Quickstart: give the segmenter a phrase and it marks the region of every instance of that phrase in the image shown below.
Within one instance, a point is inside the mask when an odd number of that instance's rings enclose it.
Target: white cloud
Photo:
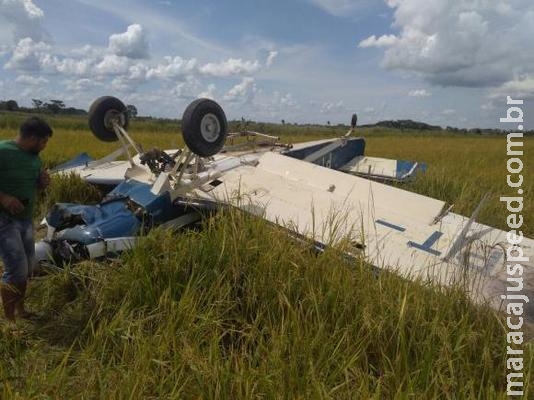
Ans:
[[[200,98],[207,98],[215,100],[216,98],[215,92],[216,90],[216,86],[213,84],[209,84],[206,90],[200,93],[197,97]]]
[[[362,48],[377,47],[386,47],[393,46],[397,42],[398,38],[394,35],[383,35],[378,38],[374,35],[373,35],[361,41],[358,46]]]
[[[152,68],[147,71],[147,78],[168,79],[173,80],[180,77],[193,73],[197,67],[197,63],[196,59],[184,59],[178,56],[174,57],[164,57],[164,58],[162,63]]]
[[[432,94],[425,89],[414,89],[416,90],[411,90],[408,94],[408,96],[413,97],[428,97]]]
[[[202,62],[184,55],[197,53],[192,52],[162,53],[170,56],[152,54],[150,59],[134,59],[129,51],[135,47],[132,42],[115,40],[111,38],[125,39],[129,30],[123,29],[115,36],[108,32],[103,35],[100,43],[77,42],[75,46],[70,43],[78,37],[62,39],[58,45],[26,38],[10,48],[0,63],[0,67],[10,67],[9,76],[22,76],[17,82],[5,80],[3,92],[23,103],[32,98],[61,98],[70,106],[85,108],[105,89],[123,99],[137,98],[136,105],[144,104],[154,115],[168,115],[181,108],[182,104],[199,96],[225,100],[228,109],[238,115],[248,113],[251,118],[265,118],[276,113],[282,118],[303,121],[318,114],[318,109],[311,114],[299,106],[302,92],[298,98],[284,91],[273,96],[271,85],[285,82],[280,76],[290,69],[284,64],[290,57],[287,49],[272,42],[265,46],[253,48],[237,43],[233,51],[223,55],[212,53],[198,55]],[[47,83],[37,77],[45,77],[50,82],[41,86],[29,84]],[[266,84],[270,93],[263,92],[262,88]],[[275,64],[277,68],[272,71],[266,71]],[[154,105],[150,104],[149,98],[155,98]],[[267,78],[265,83],[257,75]],[[301,65],[309,62],[300,60]]]
[[[90,45],[82,45],[79,47],[74,48],[70,50],[69,55],[74,58],[96,59],[102,57],[106,50],[103,48]]]
[[[131,21],[142,21],[143,25],[152,32],[163,32],[166,37],[172,38],[174,43],[164,44],[169,47],[176,46],[179,48],[198,51],[202,49],[211,53],[224,54],[232,54],[231,49],[222,48],[219,44],[209,42],[193,33],[193,30],[189,28],[189,15],[184,15],[183,19],[179,17],[175,13],[163,12],[161,7],[154,7],[152,2],[145,2],[126,0],[76,0],[76,2],[84,4],[92,8],[96,8],[107,14],[113,15],[119,19],[124,21],[127,10],[127,19]],[[195,33],[199,29],[194,29]]]
[[[140,63],[129,66],[127,71],[123,73],[119,73],[111,82],[113,89],[117,91],[130,94],[135,92],[139,86],[147,81],[147,74],[149,68],[143,64]]]
[[[50,57],[51,47],[43,42],[35,42],[30,38],[24,38],[19,41],[13,50],[11,58],[5,65],[6,69],[20,70],[25,71],[38,71],[42,68],[42,64]]]
[[[363,1],[347,0],[309,0],[309,1],[325,11],[330,14],[336,16],[340,17],[345,16],[352,13],[361,7]]]
[[[49,82],[48,80],[42,77],[36,77],[28,75],[21,75],[17,77],[15,81],[20,84],[24,85],[37,86],[45,84]]]
[[[231,88],[228,92],[223,99],[231,102],[253,102],[254,97],[258,90],[255,83],[255,79],[250,77],[244,77],[240,83]]]
[[[94,63],[94,61],[90,59],[83,59],[79,60],[70,58],[67,58],[60,60],[54,57],[51,66],[56,69],[60,73],[65,75],[69,75],[84,76],[90,74]]]
[[[43,70],[49,74],[73,75],[80,76],[89,75],[93,70],[96,60],[90,58],[80,59],[59,56],[54,54],[54,48],[50,45],[43,42],[35,42],[30,38],[26,38],[19,41],[13,50],[10,58],[4,67],[7,69],[26,72],[38,72]]]
[[[65,83],[65,87],[70,91],[77,93],[86,91],[94,88],[103,86],[103,83],[98,81],[98,80],[86,78],[82,78],[75,80],[67,80]]]
[[[347,109],[344,104],[344,103],[341,99],[340,101],[334,102],[324,102],[321,106],[320,112],[323,114],[328,114],[345,112]]]
[[[383,66],[388,69],[410,71],[421,75],[431,83],[448,86],[486,87],[502,85],[519,73],[534,72],[534,43],[531,38],[534,37],[534,3],[529,0],[516,0],[506,4],[496,1],[434,0],[387,0],[388,6],[394,9],[394,28],[400,32],[396,35],[387,35],[377,38],[372,36],[360,42],[360,47],[385,47]]]
[[[509,96],[515,99],[534,99],[534,74],[530,74],[532,75],[527,75],[521,78],[517,78],[505,83],[499,87],[492,90],[490,94],[490,98],[499,98],[503,99]]]
[[[44,17],[44,12],[30,0],[0,0],[0,22],[9,24],[13,30],[13,36],[16,43],[21,39],[30,38],[36,41],[46,40],[48,35],[42,26],[42,22]]]
[[[118,76],[112,80],[111,83],[111,87],[114,92],[125,93],[130,93],[135,92],[136,88],[136,86],[131,84],[127,77],[123,76]]]
[[[496,108],[492,101],[485,103],[480,106],[481,109],[485,111],[490,111],[496,109]]]
[[[133,24],[127,27],[127,31],[123,33],[111,35],[109,39],[109,49],[113,54],[134,59],[143,59],[148,58],[148,51],[149,47],[146,33],[142,26],[138,24]]]
[[[192,99],[196,97],[200,90],[201,84],[199,80],[193,76],[188,76],[183,82],[179,82],[172,90],[172,95],[180,99]]]
[[[95,72],[100,75],[114,75],[125,74],[129,71],[130,63],[129,58],[123,56],[111,55],[107,54],[98,64],[95,65]]]
[[[5,54],[6,54],[11,51],[11,48],[9,46],[5,45],[0,45],[0,57],[4,55]]]
[[[203,74],[210,76],[219,77],[226,77],[234,75],[249,74],[255,73],[260,70],[261,66],[257,60],[253,61],[244,61],[240,59],[231,58],[226,61],[219,63],[209,63],[204,65],[199,68],[199,71]]]
[[[282,109],[299,108],[299,106],[298,102],[294,99],[292,94],[291,93],[287,93],[280,96],[276,95],[275,98],[279,103]]]
[[[279,91],[275,91],[265,96],[260,96],[261,91],[259,89],[254,104],[256,112],[254,114],[252,118],[256,119],[262,116],[267,116],[268,118],[280,120],[282,118],[287,120],[297,112],[301,108],[298,102],[291,93],[280,93]],[[240,105],[239,113],[243,114],[245,111]]]
[[[266,61],[266,65],[267,67],[271,67],[274,61],[274,60],[278,55],[278,51],[270,51]]]
[[[187,59],[177,56],[167,56],[154,61],[134,59],[133,53],[139,40],[125,40],[136,37],[138,31],[130,28],[139,25],[130,25],[127,34],[111,35],[109,47],[81,46],[61,54],[54,46],[27,38],[20,40],[9,55],[9,60],[3,67],[16,71],[23,77],[17,83],[31,84],[46,83],[36,78],[32,80],[28,76],[43,73],[60,83],[68,90],[78,94],[84,90],[88,92],[101,85],[107,85],[114,91],[131,95],[139,86],[150,80],[156,84],[172,80],[174,87],[164,83],[167,93],[179,99],[191,99],[200,96],[214,98],[216,94],[216,88],[213,84],[207,86],[201,80],[208,76],[219,78],[225,78],[236,75],[242,75],[259,71],[264,67],[258,62],[232,58],[220,63],[208,63],[200,66],[195,58]],[[239,98],[251,100],[258,91],[254,79],[248,76],[226,93],[227,98],[235,102]],[[270,51],[267,55],[265,65],[272,64],[277,55],[277,51]],[[56,77],[64,77],[62,81]]]
[[[129,74],[128,78],[131,80],[141,82],[146,80],[146,78],[148,71],[148,67],[142,64],[135,64],[137,65],[132,65],[129,69]]]
[[[452,115],[456,113],[456,110],[452,109],[446,109],[442,111],[442,114],[445,115]]]

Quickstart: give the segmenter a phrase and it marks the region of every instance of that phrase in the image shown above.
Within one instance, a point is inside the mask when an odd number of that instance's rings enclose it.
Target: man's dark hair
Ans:
[[[20,127],[20,136],[24,138],[34,137],[43,138],[52,137],[53,131],[46,121],[38,117],[30,117],[25,121],[24,121]]]

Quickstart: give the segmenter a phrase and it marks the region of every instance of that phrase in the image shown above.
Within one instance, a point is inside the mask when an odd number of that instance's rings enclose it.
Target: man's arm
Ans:
[[[0,204],[4,210],[8,211],[9,213],[14,215],[19,213],[23,211],[25,207],[19,199],[15,197],[2,192],[0,192]]]
[[[49,174],[47,170],[43,169],[44,170],[41,170],[37,183],[37,188],[41,190],[46,188],[50,183],[50,178]]]

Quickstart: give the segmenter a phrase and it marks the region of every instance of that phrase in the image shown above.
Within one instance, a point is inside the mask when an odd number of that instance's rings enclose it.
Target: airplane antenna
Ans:
[[[357,124],[357,115],[355,112],[352,116],[351,121],[351,127],[347,133],[346,132],[345,137],[347,137],[351,135],[355,129]]]

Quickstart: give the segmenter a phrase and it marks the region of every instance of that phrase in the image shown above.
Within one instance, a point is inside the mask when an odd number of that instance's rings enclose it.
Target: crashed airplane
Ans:
[[[199,99],[191,103],[183,113],[182,128],[186,148],[169,151],[143,151],[127,132],[128,120],[125,106],[119,99],[107,96],[98,99],[92,104],[89,114],[89,125],[94,135],[105,141],[120,141],[121,149],[106,158],[94,161],[85,155],[60,167],[60,171],[76,173],[90,183],[115,186],[99,205],[56,204],[46,217],[47,237],[36,245],[36,254],[41,262],[67,262],[101,257],[128,249],[135,245],[139,234],[155,226],[180,228],[196,223],[205,214],[222,207],[235,207],[284,227],[294,236],[308,239],[321,248],[343,242],[352,244],[345,250],[349,256],[362,257],[370,264],[380,269],[390,269],[408,279],[420,279],[442,285],[449,285],[462,282],[474,302],[487,302],[497,310],[506,305],[507,271],[507,232],[475,222],[484,200],[469,218],[453,213],[445,202],[396,188],[366,178],[407,178],[419,168],[410,163],[399,169],[390,159],[389,167],[378,171],[378,165],[389,163],[381,159],[366,159],[363,153],[365,145],[364,139],[350,137],[351,130],[345,137],[287,146],[278,143],[277,138],[255,133],[257,140],[252,150],[238,145],[224,147],[228,134],[225,113],[217,103],[208,99]],[[523,294],[533,293],[534,239],[523,238],[520,256],[525,260]],[[526,318],[534,319],[534,307],[526,305]],[[127,161],[116,160],[121,155],[126,155]],[[352,128],[357,124],[353,115]]]

